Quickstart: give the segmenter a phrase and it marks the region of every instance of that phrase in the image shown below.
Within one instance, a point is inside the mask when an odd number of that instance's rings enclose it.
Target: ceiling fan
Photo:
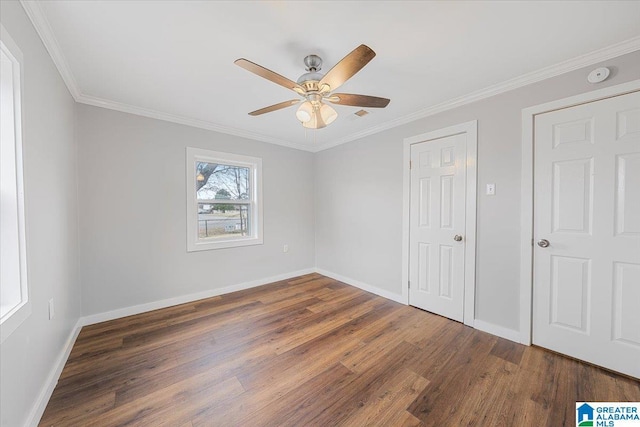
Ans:
[[[304,59],[307,72],[295,82],[270,70],[243,58],[236,60],[235,64],[257,75],[295,92],[303,98],[289,100],[248,113],[252,116],[256,116],[286,108],[302,102],[296,113],[298,119],[304,127],[314,129],[324,128],[337,118],[337,112],[329,105],[325,101],[340,105],[364,107],[369,108],[385,108],[389,103],[390,99],[364,95],[341,93],[333,93],[338,88],[370,62],[376,55],[372,49],[363,44],[359,46],[346,56],[325,74],[320,73],[322,65],[322,59],[316,55],[308,55]]]

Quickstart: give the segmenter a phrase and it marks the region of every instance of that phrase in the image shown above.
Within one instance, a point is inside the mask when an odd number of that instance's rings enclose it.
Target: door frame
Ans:
[[[471,121],[406,138],[403,141],[403,189],[402,252],[402,301],[409,305],[409,246],[410,224],[410,147],[414,144],[461,134],[467,134],[466,154],[465,237],[464,296],[463,324],[473,327],[475,315],[475,275],[476,253],[477,181],[477,120]]]
[[[538,105],[522,109],[521,203],[520,264],[520,343],[527,345],[532,345],[533,305],[533,279],[534,211],[533,197],[534,177],[533,167],[534,157],[534,119],[536,115],[558,110],[617,96],[640,90],[640,79],[628,82]]]

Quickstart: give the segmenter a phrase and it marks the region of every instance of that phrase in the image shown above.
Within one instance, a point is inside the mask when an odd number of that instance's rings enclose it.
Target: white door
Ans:
[[[409,304],[458,321],[463,321],[464,301],[465,206],[466,186],[466,134],[455,135],[411,145],[409,259]]]
[[[628,375],[640,378],[640,91],[603,100],[535,116],[534,225],[534,300],[533,343]]]

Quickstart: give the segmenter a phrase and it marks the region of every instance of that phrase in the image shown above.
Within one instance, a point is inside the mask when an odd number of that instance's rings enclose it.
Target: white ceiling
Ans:
[[[22,1],[75,98],[79,101],[314,151],[373,133],[452,106],[538,80],[640,48],[640,1],[481,2],[327,1],[208,2],[204,1]],[[329,127],[315,131],[306,131],[295,119],[295,106],[254,118],[247,112],[296,97],[295,93],[250,73],[232,63],[241,56],[294,80],[304,73],[303,56],[314,52],[324,58],[324,73],[360,43],[368,44],[378,55],[338,91],[391,98],[390,105],[361,119],[352,114],[359,108],[336,106],[340,117]]]

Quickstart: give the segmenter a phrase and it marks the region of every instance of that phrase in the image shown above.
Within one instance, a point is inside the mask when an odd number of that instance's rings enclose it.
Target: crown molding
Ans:
[[[311,147],[305,145],[271,137],[257,133],[220,125],[212,122],[163,112],[109,100],[82,94],[75,100],[79,103],[118,111],[146,117],[212,131],[269,143],[305,151],[311,151]]]
[[[55,37],[53,31],[39,2],[34,0],[19,0],[29,17],[69,90],[76,101],[85,104],[180,124],[274,144],[311,152],[318,152],[393,128],[420,119],[478,101],[534,83],[629,53],[640,50],[640,36],[558,63],[447,101],[383,123],[321,145],[308,145],[280,139],[257,133],[220,125],[213,122],[181,116],[91,96],[82,93]]]
[[[68,63],[59,45],[48,20],[39,2],[32,0],[19,0],[22,6],[32,23],[59,72],[72,96],[77,101],[81,93],[79,87]]]
[[[455,98],[433,106],[425,108],[399,118],[385,122],[357,133],[315,147],[314,152],[318,152],[408,123],[423,118],[494,96],[569,72],[639,50],[640,50],[640,36],[624,41],[532,72],[520,76],[488,87],[460,97]]]

